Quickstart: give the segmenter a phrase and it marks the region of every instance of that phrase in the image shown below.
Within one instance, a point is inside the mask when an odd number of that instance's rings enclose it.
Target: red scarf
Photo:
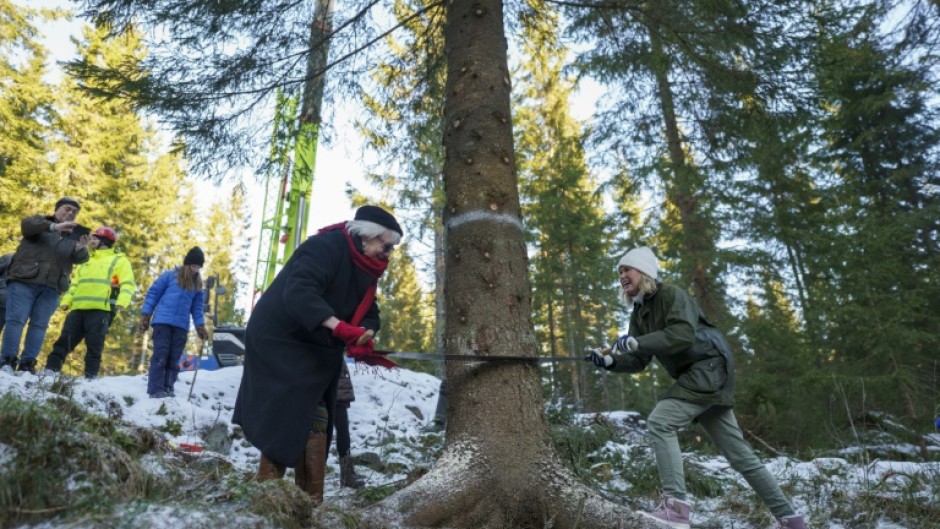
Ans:
[[[345,221],[322,228],[317,232],[318,235],[331,231],[342,230],[346,238],[354,265],[374,279],[356,309],[353,316],[348,323],[357,327],[375,300],[378,279],[383,275],[388,266],[388,262],[367,256],[358,249],[351,235],[345,228]],[[362,352],[354,352],[346,350],[348,354],[358,362],[362,362],[374,366],[379,365],[391,369],[397,365],[380,355]]]
[[[382,276],[388,266],[388,262],[367,256],[358,249],[355,244],[352,237],[345,228],[345,221],[322,228],[318,231],[318,235],[330,231],[342,230],[346,238],[353,261],[356,266],[370,276],[377,280]]]

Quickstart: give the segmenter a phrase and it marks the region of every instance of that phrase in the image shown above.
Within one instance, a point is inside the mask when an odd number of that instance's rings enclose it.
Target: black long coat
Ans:
[[[343,343],[333,337],[330,330],[320,325],[332,315],[348,323],[374,279],[354,265],[344,231],[337,230],[315,235],[300,245],[255,306],[247,326],[244,371],[233,414],[233,423],[241,425],[247,439],[265,455],[276,463],[293,467],[300,458],[313,423],[318,403],[324,400],[330,413],[327,432],[332,433],[337,383],[343,359]],[[379,327],[379,310],[374,301],[360,325],[377,331]]]

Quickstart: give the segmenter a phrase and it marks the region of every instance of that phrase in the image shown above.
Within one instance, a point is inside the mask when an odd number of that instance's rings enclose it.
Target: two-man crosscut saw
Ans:
[[[376,349],[374,353],[385,356],[402,359],[424,360],[447,361],[478,362],[496,361],[505,362],[528,362],[537,363],[563,361],[570,361],[585,360],[580,356],[569,356],[533,357],[498,355],[473,355],[457,354],[435,353],[425,353],[381,350]]]

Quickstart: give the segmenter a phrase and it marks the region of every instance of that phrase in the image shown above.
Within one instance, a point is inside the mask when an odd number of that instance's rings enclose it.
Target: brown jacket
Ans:
[[[23,237],[14,255],[8,271],[7,280],[53,287],[60,293],[68,292],[73,265],[87,262],[89,258],[87,247],[76,249],[77,241],[57,231],[50,231],[55,217],[38,215],[24,218],[21,223],[21,228]]]

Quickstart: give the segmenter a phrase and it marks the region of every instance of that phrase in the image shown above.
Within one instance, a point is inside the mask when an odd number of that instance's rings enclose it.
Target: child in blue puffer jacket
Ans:
[[[153,352],[150,363],[147,392],[151,398],[175,397],[174,387],[179,371],[179,362],[187,341],[191,317],[201,341],[208,339],[208,332],[205,326],[203,282],[200,273],[205,260],[203,251],[198,247],[194,247],[186,254],[182,266],[162,273],[148,291],[143,305],[139,332],[146,332],[149,327],[153,327]]]

